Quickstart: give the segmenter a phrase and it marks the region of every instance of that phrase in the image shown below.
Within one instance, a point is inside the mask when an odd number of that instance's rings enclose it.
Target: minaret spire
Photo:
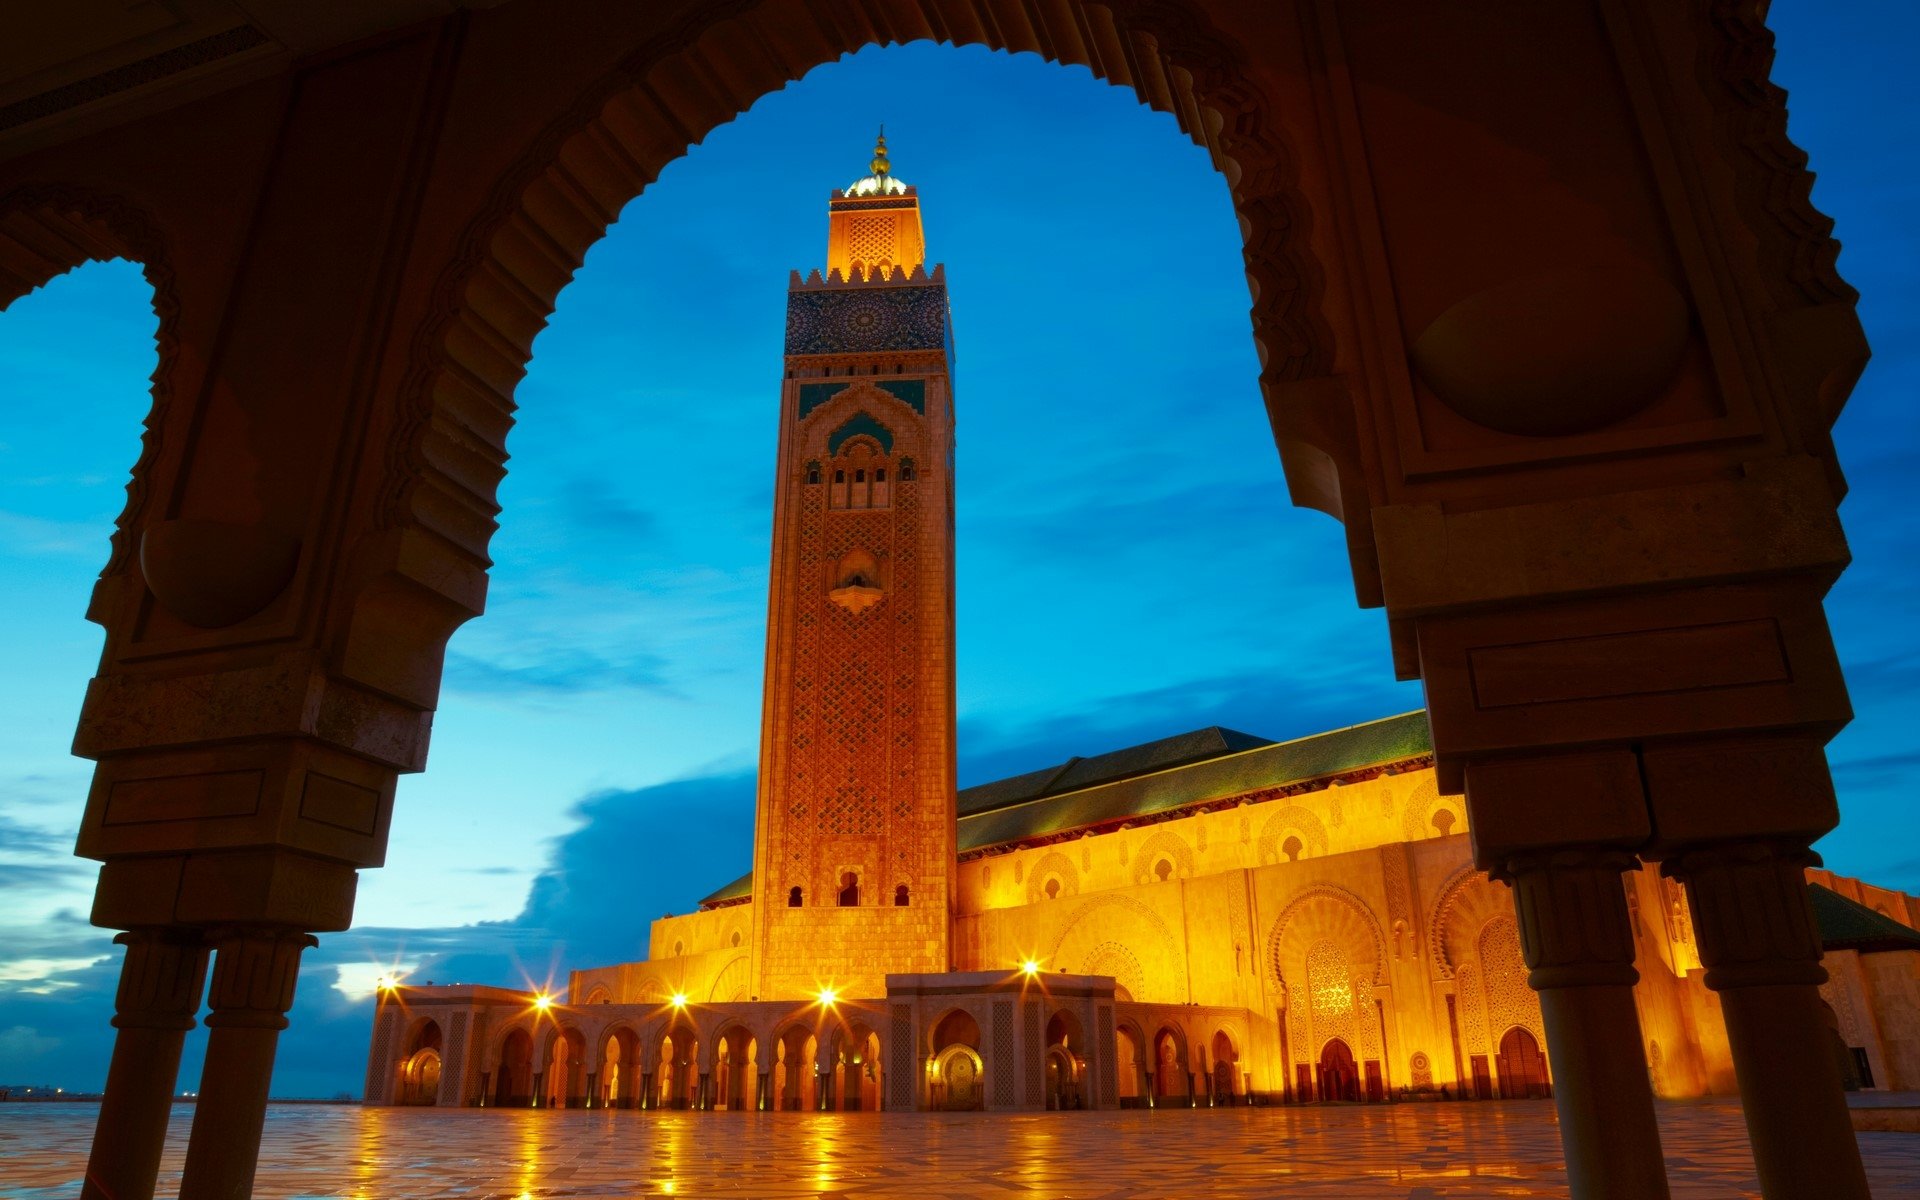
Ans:
[[[874,153],[870,166],[873,176],[884,178],[889,174],[890,169],[884,133],[884,122],[879,127]]]

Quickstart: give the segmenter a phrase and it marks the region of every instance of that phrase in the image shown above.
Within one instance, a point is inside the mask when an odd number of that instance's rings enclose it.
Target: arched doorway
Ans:
[[[1139,1029],[1129,1024],[1122,1023],[1116,1026],[1114,1051],[1118,1101],[1121,1108],[1145,1107],[1148,1099],[1146,1041]]]
[[[880,1044],[878,1036],[862,1023],[841,1030],[835,1039],[835,1069],[830,1106],[838,1111],[874,1111],[881,1107],[881,1081]]]
[[[1189,1106],[1191,1089],[1185,1054],[1185,1048],[1178,1035],[1170,1028],[1164,1027],[1155,1034],[1152,1058],[1153,1068],[1153,1091],[1156,1106]]]
[[[1496,1064],[1501,1098],[1543,1098],[1549,1095],[1548,1078],[1545,1059],[1533,1034],[1524,1028],[1517,1026],[1508,1031],[1500,1040]]]
[[[733,1026],[716,1040],[712,1082],[712,1108],[721,1111],[743,1112],[755,1108],[758,1103],[758,1042],[748,1030],[740,1026]]]
[[[395,1103],[401,1105],[433,1105],[437,1103],[442,1068],[443,1036],[438,1023],[428,1018],[415,1030],[407,1045],[407,1052],[400,1064]]]
[[[501,1107],[526,1106],[532,1103],[531,1059],[532,1053],[532,1039],[524,1029],[514,1029],[508,1033],[502,1044],[494,1085],[494,1104]]]
[[[545,1070],[542,1077],[542,1104],[547,1107],[585,1107],[587,1099],[587,1043],[579,1030],[569,1027],[553,1031],[549,1045]]]
[[[1238,1054],[1230,1038],[1223,1029],[1215,1033],[1211,1045],[1211,1078],[1213,1102],[1217,1105],[1232,1105],[1240,1090],[1238,1076]]]
[[[770,1108],[785,1111],[805,1111],[814,1107],[815,1102],[817,1039],[803,1026],[795,1025],[787,1028],[776,1038],[773,1051],[774,1059],[769,1071]]]
[[[979,1053],[980,1032],[977,1021],[965,1010],[955,1010],[945,1015],[935,1026],[932,1040],[933,1056],[930,1072],[930,1099],[932,1108],[947,1111],[973,1111],[985,1108],[984,1065]]]
[[[1318,1098],[1322,1101],[1357,1102],[1360,1098],[1359,1075],[1351,1049],[1342,1039],[1334,1038],[1323,1047],[1319,1062]]]
[[[698,1098],[698,1036],[690,1025],[677,1022],[661,1037],[655,1086],[656,1107],[683,1110],[696,1106]]]
[[[641,1038],[631,1027],[621,1024],[608,1031],[602,1050],[602,1059],[596,1082],[596,1103],[602,1107],[633,1108],[642,1104],[641,1077]]]
[[[1069,1011],[1063,1010],[1053,1015],[1046,1028],[1045,1085],[1045,1104],[1049,1110],[1071,1110],[1087,1107],[1084,1085],[1087,1062],[1083,1028],[1077,1017]]]

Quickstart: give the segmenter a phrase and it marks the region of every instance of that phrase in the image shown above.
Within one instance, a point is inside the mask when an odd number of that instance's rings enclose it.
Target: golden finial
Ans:
[[[873,158],[870,164],[872,172],[875,176],[886,177],[889,172],[889,164],[884,133],[884,124],[880,124]]]

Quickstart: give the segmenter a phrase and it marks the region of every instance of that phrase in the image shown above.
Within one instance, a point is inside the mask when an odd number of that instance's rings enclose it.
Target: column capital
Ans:
[[[1820,962],[1823,949],[1807,892],[1805,868],[1821,864],[1817,853],[1793,840],[1756,840],[1705,845],[1671,855],[1662,865],[1663,874],[1681,880],[1686,886],[1707,986],[1715,990],[1768,985],[1818,985],[1828,978]]]
[[[120,933],[113,941],[126,947],[115,1000],[116,1014],[110,1023],[117,1028],[177,1029],[192,1030],[204,990],[209,947],[192,930],[144,929]]]
[[[227,927],[212,931],[211,938],[217,949],[209,1000],[210,1013],[204,1023],[210,1027],[244,1027],[284,1029],[288,1023],[285,1014],[291,1008],[301,952],[318,944],[316,937],[297,930],[268,927]]]
[[[1512,885],[1523,956],[1531,970],[1529,981],[1534,990],[1609,985],[1632,986],[1639,977],[1633,965],[1634,944],[1620,876],[1638,865],[1633,855],[1615,849],[1576,849],[1512,856],[1496,863],[1490,877]]]

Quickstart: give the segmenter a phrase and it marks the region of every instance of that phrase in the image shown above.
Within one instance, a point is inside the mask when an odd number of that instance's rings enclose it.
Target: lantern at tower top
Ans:
[[[880,282],[900,273],[910,274],[925,263],[925,249],[917,193],[892,174],[882,126],[870,164],[871,173],[831,196],[827,269],[830,277],[837,273],[841,279]]]

